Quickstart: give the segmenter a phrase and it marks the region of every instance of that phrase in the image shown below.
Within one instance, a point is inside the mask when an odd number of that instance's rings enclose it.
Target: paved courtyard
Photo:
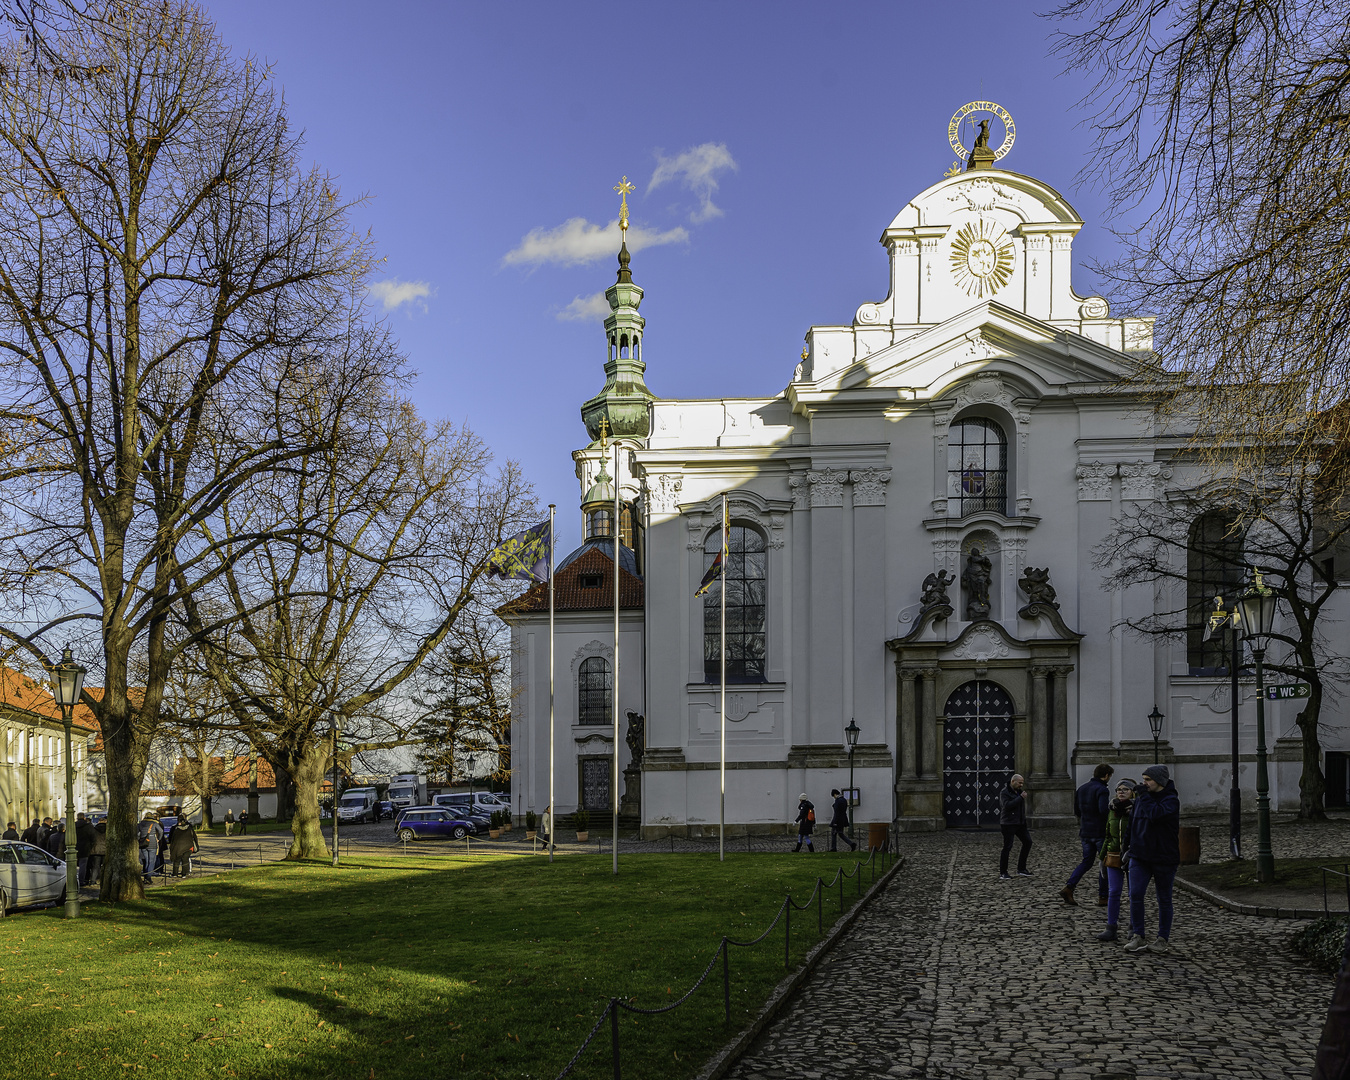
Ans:
[[[1035,833],[1031,879],[998,880],[999,837],[986,833],[902,837],[908,864],[732,1072],[738,1080],[903,1078],[1017,1078],[1021,1080],[1132,1080],[1149,1077],[1225,1080],[1308,1077],[1333,982],[1285,945],[1298,923],[1234,915],[1178,891],[1170,955],[1132,954],[1093,939],[1106,922],[1091,880],[1079,888],[1080,907],[1068,907],[1056,894],[1077,859],[1078,844],[1069,830]],[[1343,827],[1299,834],[1297,854],[1319,854],[1333,846],[1343,850]],[[1150,939],[1156,928],[1156,909],[1149,903]]]

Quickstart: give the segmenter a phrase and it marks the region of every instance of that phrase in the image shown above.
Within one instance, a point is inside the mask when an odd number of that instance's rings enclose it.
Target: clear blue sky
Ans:
[[[1052,25],[1019,2],[889,3],[356,3],[351,0],[207,0],[225,42],[270,62],[312,159],[339,177],[344,195],[369,194],[355,219],[372,230],[384,258],[378,301],[420,375],[413,395],[424,415],[467,421],[501,456],[519,459],[543,502],[558,502],[562,551],[579,540],[578,490],[569,454],[586,441],[578,406],[603,385],[604,332],[586,302],[614,280],[613,246],[593,232],[617,218],[615,186],[625,174],[638,188],[631,199],[634,280],[645,289],[647,382],[659,397],[771,395],[787,385],[811,323],[848,323],[859,303],[886,295],[886,254],[877,239],[895,213],[953,163],[945,132],[953,111],[971,99],[993,99],[1017,122],[1016,145],[1002,165],[1046,181],[1067,196],[1088,223],[1076,244],[1078,292],[1097,288],[1087,264],[1111,251],[1102,195],[1074,183],[1092,147],[1078,103],[1087,87],[1050,55]]]

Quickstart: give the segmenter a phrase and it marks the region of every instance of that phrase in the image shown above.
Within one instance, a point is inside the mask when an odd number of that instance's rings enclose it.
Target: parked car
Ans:
[[[391,801],[385,800],[377,803],[377,820],[388,818],[392,819],[396,817],[396,810],[394,805]]]
[[[63,903],[66,896],[66,863],[50,855],[35,846],[18,841],[0,841],[0,917],[14,908],[47,903]]]
[[[453,793],[438,795],[434,801],[436,805],[443,806],[455,813],[464,816],[475,816],[490,817],[491,813],[509,809],[509,806],[499,803],[494,796],[481,792],[475,792],[471,799],[469,793]]]
[[[396,836],[404,842],[425,838],[440,838],[461,839],[478,831],[472,822],[456,816],[448,810],[438,806],[409,807],[396,824]]]

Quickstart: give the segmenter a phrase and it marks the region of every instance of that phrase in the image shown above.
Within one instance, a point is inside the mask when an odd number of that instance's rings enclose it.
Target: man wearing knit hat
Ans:
[[[1179,863],[1179,798],[1167,766],[1154,764],[1143,771],[1144,780],[1136,795],[1131,816],[1128,875],[1130,907],[1131,937],[1125,948],[1128,952],[1148,951],[1154,953],[1168,952],[1173,918],[1173,885]],[[1145,893],[1150,880],[1154,881],[1159,911],[1158,936],[1152,944],[1147,944],[1144,937]]]

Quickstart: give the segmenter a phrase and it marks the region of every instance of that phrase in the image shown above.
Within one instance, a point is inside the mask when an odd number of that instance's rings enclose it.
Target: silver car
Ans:
[[[63,903],[66,896],[66,863],[35,846],[19,841],[0,841],[0,917],[15,908],[47,903]]]

